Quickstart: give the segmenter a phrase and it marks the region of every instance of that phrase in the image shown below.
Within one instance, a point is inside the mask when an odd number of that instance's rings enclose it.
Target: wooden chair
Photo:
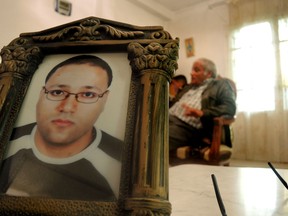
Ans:
[[[222,116],[214,118],[214,122],[212,140],[205,139],[204,141],[211,145],[210,146],[202,149],[193,149],[189,146],[180,147],[174,152],[170,154],[170,164],[171,166],[189,163],[194,163],[214,165],[218,165],[229,166],[229,162],[232,155],[232,151],[233,131],[231,125],[235,120],[237,118],[234,116]],[[226,79],[231,86],[236,96],[237,95],[235,83],[231,80],[226,78],[219,77],[219,79]]]

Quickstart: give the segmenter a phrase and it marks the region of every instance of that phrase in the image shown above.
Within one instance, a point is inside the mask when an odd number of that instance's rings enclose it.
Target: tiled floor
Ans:
[[[230,166],[235,167],[262,167],[267,168],[269,167],[267,163],[268,162],[252,161],[248,161],[233,159],[231,159],[230,164]],[[276,168],[283,169],[288,169],[288,163],[273,163],[272,161],[272,165]]]

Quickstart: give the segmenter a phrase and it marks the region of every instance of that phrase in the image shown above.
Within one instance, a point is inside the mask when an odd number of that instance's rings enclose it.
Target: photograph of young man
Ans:
[[[116,201],[118,193],[121,169],[121,157],[123,142],[94,126],[96,121],[103,111],[109,95],[109,87],[113,78],[112,71],[107,62],[100,58],[92,55],[80,55],[68,59],[56,65],[47,75],[44,86],[40,91],[39,97],[36,107],[36,123],[23,126],[14,130],[8,150],[0,171],[0,192],[8,195],[23,196],[32,196],[62,199],[104,201]]]

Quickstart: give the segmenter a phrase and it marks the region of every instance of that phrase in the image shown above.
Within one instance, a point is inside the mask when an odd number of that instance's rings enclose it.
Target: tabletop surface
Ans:
[[[266,168],[228,167],[201,165],[192,164],[190,165],[182,165],[169,168],[169,200],[172,206],[172,216],[221,216],[212,181],[211,175],[214,174],[216,177],[221,196],[228,216],[281,216],[288,215],[288,191],[269,167]],[[275,168],[286,181],[288,181],[288,170]]]

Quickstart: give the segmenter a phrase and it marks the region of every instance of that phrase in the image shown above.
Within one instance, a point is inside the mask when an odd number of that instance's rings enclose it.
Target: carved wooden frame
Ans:
[[[0,215],[10,215],[94,215],[171,215],[171,205],[168,198],[168,83],[177,68],[177,63],[179,44],[179,40],[171,38],[170,34],[160,26],[150,26],[140,27],[94,17],[89,17],[80,20],[38,32],[22,34],[1,50],[2,62],[0,66],[0,163],[3,159],[6,148],[24,98],[33,75],[45,56],[54,54],[89,53],[127,53],[132,71],[126,125],[124,155],[122,163],[120,194],[117,202],[100,202],[61,200],[38,198],[17,197],[0,195]]]

